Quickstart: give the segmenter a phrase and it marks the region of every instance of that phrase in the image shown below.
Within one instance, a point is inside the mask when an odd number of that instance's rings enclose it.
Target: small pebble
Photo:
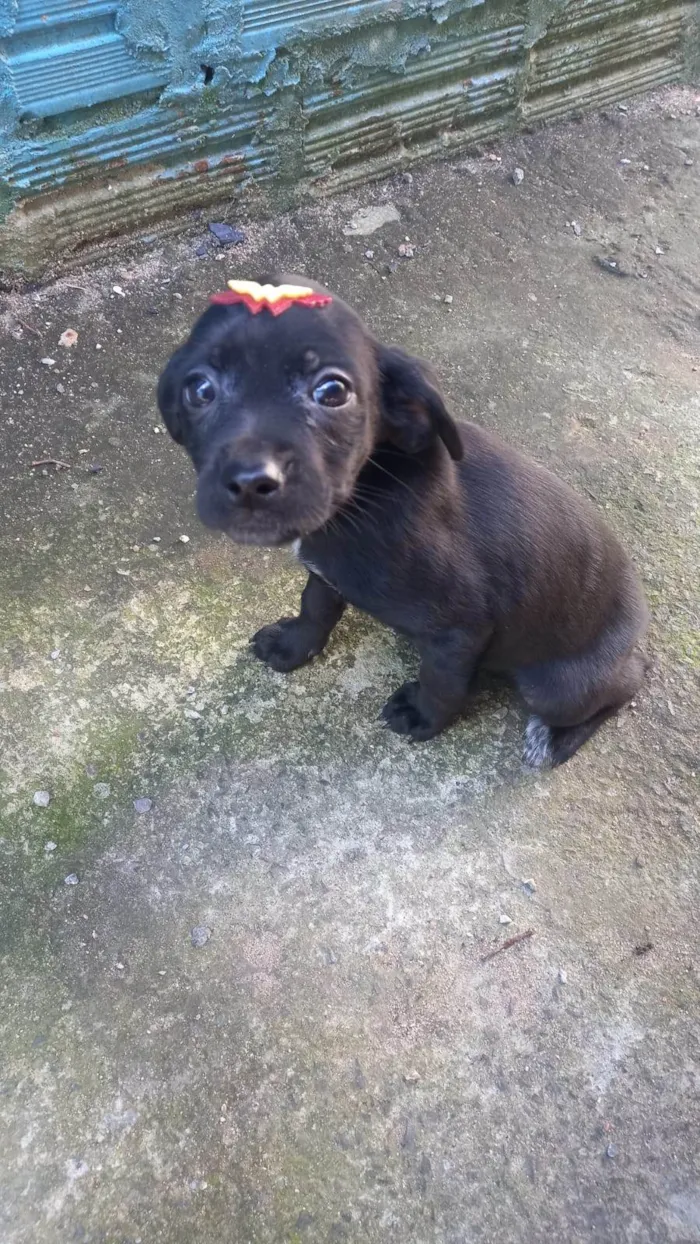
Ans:
[[[663,249],[661,247],[657,246],[655,248],[655,254],[658,255],[662,255],[665,253]]]
[[[186,544],[190,542],[190,537],[185,534],[181,534],[178,538],[180,543]]]
[[[623,158],[618,162],[622,165],[630,165],[632,161],[628,158]]]
[[[693,166],[694,161],[690,158],[686,158],[684,161],[684,166],[689,167]]]
[[[566,984],[568,981],[568,975],[565,969],[560,969],[558,973],[558,979],[561,984]]]
[[[200,244],[195,250],[195,255],[198,257],[204,257],[207,255],[208,249],[206,244]]]
[[[36,791],[33,797],[33,804],[39,807],[48,807],[52,798],[48,791]]]
[[[88,467],[90,474],[101,474],[103,470],[102,464],[97,463],[93,463]]]
[[[515,167],[512,174],[512,178],[513,184],[518,185],[522,183],[524,179],[525,174],[523,169],[519,167]]]
[[[532,895],[536,890],[536,884],[534,879],[522,879],[521,884],[522,887],[528,895]]]
[[[507,925],[512,923],[512,919],[506,914],[501,914],[499,917],[499,923],[502,925]]]
[[[398,252],[399,256],[407,258],[414,258],[414,248],[411,244],[401,243],[398,248]]]
[[[191,942],[194,947],[202,947],[210,940],[211,934],[211,929],[206,926],[197,926],[192,929],[190,934]]]
[[[651,941],[647,941],[637,945],[633,949],[633,954],[638,957],[643,957],[655,948]],[[648,931],[648,927],[645,925],[645,931]]]
[[[78,340],[78,332],[72,328],[68,328],[61,333],[58,344],[66,348],[70,348],[76,344]]]
[[[40,360],[43,366],[52,367],[55,365],[55,360],[49,357],[45,357]]]
[[[60,655],[60,649],[54,649],[50,654],[50,659],[53,661],[57,660]]]
[[[628,273],[621,269],[618,264],[617,260],[607,257],[595,256],[595,262],[605,271],[623,278]]]
[[[619,1152],[619,1149],[617,1145],[611,1142],[606,1149],[606,1155],[609,1159],[613,1159],[617,1157]]]
[[[53,841],[49,841],[45,843],[44,848],[45,853],[49,854],[57,849],[57,844]]]
[[[364,252],[365,256],[365,258],[369,259],[373,259],[374,257],[374,250],[370,249],[369,249]]]
[[[97,782],[93,787],[93,792],[96,797],[103,800],[109,798],[111,791],[110,785],[103,782]]]
[[[126,296],[121,285],[116,284],[112,287],[112,291],[120,297],[124,298]]]
[[[448,294],[449,295],[445,295],[443,300],[445,304],[451,305],[453,302],[453,296]]]
[[[74,886],[79,884],[79,878],[75,873],[71,873],[64,878],[64,884],[68,886]]]
[[[575,221],[571,221],[571,227],[576,236],[580,238],[582,230],[579,223]]]
[[[65,387],[63,384],[59,383],[55,386],[56,388],[56,392],[60,394],[64,394],[65,392]]]
[[[152,807],[152,800],[146,797],[144,798],[137,798],[133,803],[134,808],[137,813],[142,814],[149,812]]]
[[[211,222],[208,227],[210,231],[221,245],[239,245],[246,241],[244,232],[226,223]]]

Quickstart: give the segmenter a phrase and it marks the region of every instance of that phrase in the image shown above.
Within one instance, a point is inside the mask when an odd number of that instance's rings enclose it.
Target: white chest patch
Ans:
[[[317,566],[307,559],[302,556],[301,551],[301,540],[299,538],[293,542],[291,547],[294,555],[302,566],[317,577],[330,586],[332,586]]]

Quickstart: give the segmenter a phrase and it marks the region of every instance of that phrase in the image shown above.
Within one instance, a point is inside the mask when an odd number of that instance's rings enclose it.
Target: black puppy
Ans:
[[[532,713],[527,726],[525,760],[535,767],[567,761],[607,718],[633,697],[643,678],[646,663],[635,647],[647,625],[647,607],[632,563],[594,508],[562,482],[476,425],[453,423],[428,367],[400,350],[379,345],[350,307],[330,295],[322,307],[293,303],[280,315],[264,304],[211,305],[169,362],[159,381],[158,402],[170,434],[189,451],[198,476],[197,505],[201,521],[243,543],[277,545],[294,542],[297,555],[309,572],[299,616],[262,628],[252,640],[255,655],[278,671],[291,671],[321,652],[348,602],[412,639],[421,657],[419,681],[403,685],[385,704],[382,715],[390,729],[420,741],[438,734],[465,709],[477,665],[511,675]]]

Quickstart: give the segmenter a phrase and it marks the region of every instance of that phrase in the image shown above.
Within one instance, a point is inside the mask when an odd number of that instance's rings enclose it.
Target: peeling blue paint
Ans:
[[[682,77],[698,61],[699,0],[479,0],[165,0],[0,0],[0,223],[0,266],[10,270],[37,270],[52,254],[216,198],[235,197],[240,212],[261,211],[402,167],[416,159],[462,148],[472,142]]]

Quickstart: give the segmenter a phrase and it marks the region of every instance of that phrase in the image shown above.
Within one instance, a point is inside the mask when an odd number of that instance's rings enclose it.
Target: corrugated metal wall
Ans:
[[[665,0],[317,0],[0,0],[0,266],[9,271],[33,271],[67,251],[195,205],[235,196],[246,213],[265,211],[402,167],[421,157],[453,151],[524,124],[551,119],[687,76],[698,69],[698,2]]]

